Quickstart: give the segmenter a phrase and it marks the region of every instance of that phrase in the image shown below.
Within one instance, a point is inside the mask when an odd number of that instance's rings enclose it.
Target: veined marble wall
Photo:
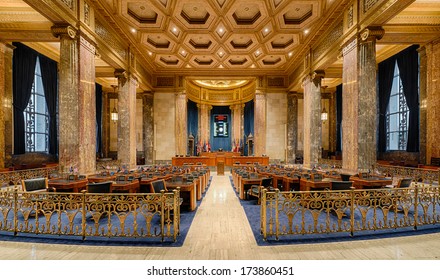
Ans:
[[[303,154],[304,147],[303,143],[304,135],[304,124],[303,126],[304,120],[304,99],[300,98],[302,99],[298,99],[298,120],[297,125],[298,123],[297,144],[297,151],[302,151],[298,154]]]
[[[267,123],[266,132],[266,153],[271,160],[277,160],[286,161],[286,127],[285,127],[287,119],[287,97],[285,93],[275,93],[273,94],[269,93],[266,95],[267,99],[267,116],[266,125]]]
[[[154,94],[154,109],[155,135],[154,144],[155,156],[155,160],[165,160],[169,161],[175,154],[176,143],[175,132],[175,93],[172,92],[168,93],[159,92]]]
[[[136,100],[136,116],[135,120],[136,126],[135,124],[136,130],[136,151],[144,151],[143,142],[143,108],[142,99],[138,98]]]
[[[430,163],[432,157],[440,157],[440,147],[438,144],[438,140],[440,137],[440,131],[438,128],[438,121],[440,118],[440,40],[426,45],[427,65],[427,100],[426,104],[427,118],[427,136],[426,155],[427,163]]]

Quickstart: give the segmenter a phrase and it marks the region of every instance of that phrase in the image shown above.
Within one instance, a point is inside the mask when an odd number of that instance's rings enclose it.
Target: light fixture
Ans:
[[[321,119],[324,123],[328,118],[328,114],[325,108],[325,102],[323,108],[323,109],[321,113]],[[322,86],[322,87],[324,90],[324,95],[327,87],[327,86]]]
[[[118,112],[115,105],[114,106],[114,107],[111,113],[111,119],[115,124],[118,120]],[[116,93],[115,90],[116,92],[117,85],[111,85],[112,89],[113,87],[114,93]],[[116,102],[113,103],[116,104]]]
[[[325,104],[324,107],[321,113],[321,119],[324,123],[328,118],[328,114],[325,108]]]

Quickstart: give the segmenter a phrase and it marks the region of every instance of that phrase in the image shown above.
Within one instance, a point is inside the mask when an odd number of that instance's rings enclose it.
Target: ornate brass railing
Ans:
[[[56,166],[52,166],[54,167],[50,167],[31,169],[18,170],[14,171],[0,172],[0,186],[4,184],[13,185],[17,185],[21,184],[21,180],[34,178],[49,177],[50,174],[58,172],[58,167]]]
[[[412,178],[416,181],[421,182],[439,182],[440,175],[440,171],[437,169],[417,168],[405,167],[401,166],[385,165],[377,164],[374,168],[382,174],[385,174],[391,177],[408,177]]]
[[[420,226],[438,224],[440,220],[440,187],[436,185],[430,185],[417,182],[413,188],[401,188],[366,190],[303,192],[262,191],[261,206],[261,231],[265,240],[271,236],[277,239],[281,236],[292,235],[317,234],[327,234],[345,232],[353,236],[356,232],[367,231],[375,231],[408,227],[416,229]]]
[[[36,193],[22,192],[15,189],[0,192],[0,231],[13,232],[15,236],[23,233],[30,234],[41,234],[65,236],[93,237],[102,237],[113,238],[117,237],[132,238],[161,238],[162,242],[166,238],[170,238],[175,242],[179,233],[180,219],[179,190],[167,193],[129,194],[103,194],[79,193],[60,193],[52,192]]]

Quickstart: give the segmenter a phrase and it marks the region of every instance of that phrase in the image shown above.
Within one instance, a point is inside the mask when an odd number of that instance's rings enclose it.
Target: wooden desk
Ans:
[[[57,179],[52,179],[48,181],[48,187],[51,188],[55,188],[57,192],[71,192],[78,193],[87,188],[87,186],[88,180],[86,179],[77,180]]]
[[[113,184],[111,186],[111,192],[122,192],[135,193],[139,191],[139,186],[140,188],[139,181],[140,180],[134,180],[132,181],[119,181],[113,182]]]
[[[96,182],[94,183],[100,182],[111,181],[115,181],[116,177],[116,175],[107,175],[95,174],[87,177],[89,183],[90,182]]]
[[[166,190],[171,191],[179,187],[180,187],[181,198],[182,197],[183,198],[183,202],[189,206],[189,211],[193,211],[195,210],[197,206],[196,199],[196,183],[194,182],[172,182],[170,180],[166,181]]]
[[[300,181],[299,177],[295,176],[291,176],[291,177],[285,175],[282,180],[283,182],[283,191],[291,191],[292,189],[295,191],[299,191],[298,185],[300,182]],[[292,188],[291,185],[293,185],[295,184],[297,185]]]
[[[253,185],[261,185],[262,177],[258,177],[260,178],[242,178],[238,181],[240,181],[239,194],[240,199],[245,199],[245,195],[247,190]]]
[[[350,181],[353,181],[353,186],[357,189],[368,189],[381,188],[387,185],[392,185],[392,179],[386,178],[371,177],[369,178],[361,178],[352,176],[351,178],[350,176]]]
[[[320,190],[331,189],[331,182],[329,181],[314,181],[308,180],[301,178],[300,181],[300,191],[309,191]]]

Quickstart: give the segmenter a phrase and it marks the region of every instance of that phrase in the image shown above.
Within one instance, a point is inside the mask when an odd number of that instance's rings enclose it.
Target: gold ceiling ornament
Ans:
[[[256,90],[256,84],[255,79],[250,79],[246,80],[242,79],[233,80],[229,79],[191,79],[186,84],[186,90],[188,98],[193,101],[200,104],[205,104],[221,106],[226,106],[248,102],[254,98]]]

